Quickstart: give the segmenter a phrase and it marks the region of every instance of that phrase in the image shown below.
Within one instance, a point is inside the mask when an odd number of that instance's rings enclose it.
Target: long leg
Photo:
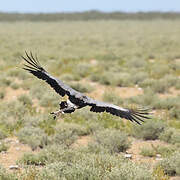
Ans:
[[[60,108],[60,110],[53,112],[49,113],[54,115],[54,117],[52,118],[57,119],[55,118],[61,114],[65,114],[64,113]]]

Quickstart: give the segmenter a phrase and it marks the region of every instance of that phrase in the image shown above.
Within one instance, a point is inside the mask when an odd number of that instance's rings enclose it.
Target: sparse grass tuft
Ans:
[[[0,98],[1,100],[4,99],[5,95],[5,92],[4,91],[0,91]]]
[[[159,138],[164,141],[169,143],[176,144],[180,144],[180,131],[173,128],[167,128],[161,133]]]
[[[164,131],[165,127],[165,124],[161,122],[152,120],[148,120],[148,121],[144,123],[140,126],[136,126],[134,127],[133,136],[137,138],[141,138],[147,140],[154,140],[159,138],[160,134]]]
[[[93,91],[94,89],[92,86],[86,83],[87,84],[81,83],[77,82],[79,83],[71,83],[71,87],[78,91],[80,91],[82,93],[88,93]]]
[[[2,144],[0,141],[0,152],[4,151],[4,152],[8,150],[9,146],[2,142]]]
[[[25,95],[22,95],[18,97],[18,100],[24,104],[22,105],[32,106],[32,101],[29,96]]]
[[[111,153],[117,153],[126,151],[130,146],[131,143],[130,142],[128,139],[128,138],[127,134],[123,133],[118,130],[107,129],[107,130],[97,132],[94,137],[95,141],[96,144],[97,142],[97,147],[100,146],[104,147],[106,149]],[[92,142],[92,144],[91,147],[93,144]]]
[[[156,152],[151,148],[149,148],[143,147],[142,149],[141,147],[141,151],[140,154],[144,156],[151,157],[155,157],[156,156]]]
[[[46,134],[45,134],[43,130],[37,127],[26,126],[28,127],[21,128],[17,134],[18,138],[20,141],[21,142],[29,145],[30,147],[31,145],[32,150],[34,150],[39,147],[39,148],[43,148],[45,146],[49,143],[50,143],[48,138]]]
[[[170,176],[179,175],[180,175],[180,152],[178,151],[174,153],[170,156],[162,160],[158,165],[159,165],[163,168],[164,172]]]
[[[16,180],[19,178],[13,173],[8,172],[5,168],[4,168],[0,166],[0,179],[3,180]]]

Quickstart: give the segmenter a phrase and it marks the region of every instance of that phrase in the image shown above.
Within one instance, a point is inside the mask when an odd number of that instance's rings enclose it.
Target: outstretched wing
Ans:
[[[24,64],[24,69],[28,71],[38,78],[43,80],[47,82],[58,94],[62,96],[66,95],[71,96],[75,98],[76,96],[80,96],[81,93],[73,89],[58,79],[50,75],[40,64],[36,56],[36,58],[31,54],[33,53],[27,54],[29,53],[25,52],[26,53],[26,57],[21,56],[27,63],[28,64]]]
[[[118,117],[124,118],[133,122],[135,122],[139,124],[141,124],[141,122],[144,122],[144,119],[149,119],[151,118],[147,116],[151,114],[147,111],[150,109],[128,109],[124,108],[111,104],[99,101],[94,100],[90,98],[89,104],[88,102],[86,103],[90,106],[91,106],[90,112],[91,111],[99,113],[102,112],[107,112],[113,115],[120,116]]]

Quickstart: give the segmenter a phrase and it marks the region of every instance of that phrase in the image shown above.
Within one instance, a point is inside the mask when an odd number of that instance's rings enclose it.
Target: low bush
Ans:
[[[91,71],[92,73],[91,69],[91,65],[86,63],[83,63],[79,64],[73,68],[73,73],[80,76],[82,78],[83,78],[89,75],[90,73]]]
[[[82,78],[77,74],[64,74],[60,76],[61,81],[62,80],[69,81],[78,81]]]
[[[21,142],[29,145],[32,149],[33,150],[34,150],[39,147],[42,148],[48,144],[49,143],[50,143],[48,138],[46,134],[45,134],[43,130],[37,127],[26,126],[23,128],[21,128],[17,134],[18,138],[20,141]]]
[[[0,143],[0,152],[5,151],[7,151],[9,147],[9,145],[8,147],[5,143],[1,142],[3,143]]]
[[[14,83],[11,84],[11,88],[15,90],[21,87],[20,86],[20,85],[14,82]]]
[[[151,172],[147,167],[142,165],[138,165],[129,161],[129,162],[122,159],[117,156],[101,155],[88,154],[86,155],[82,155],[79,157],[80,161],[69,162],[65,161],[61,161],[50,164],[43,168],[41,172],[40,173],[40,179],[72,179],[72,180],[79,179],[95,179],[99,180],[104,179],[114,179],[135,180],[143,179],[146,180],[153,179]]]
[[[170,118],[174,118],[179,120],[180,118],[180,109],[176,108],[178,107],[174,107],[170,109],[169,114]]]
[[[103,73],[100,78],[99,81],[101,84],[106,85],[111,85],[116,83],[114,83],[116,79],[116,78],[114,73],[112,72],[105,72],[107,73]]]
[[[0,129],[0,140],[6,138],[7,137],[7,133],[6,133]]]
[[[8,79],[4,77],[1,77],[0,80],[0,87],[5,87],[10,86],[11,82],[12,84],[11,80]]]
[[[87,127],[77,124],[73,123],[66,123],[60,122],[62,123],[57,124],[55,128],[55,132],[58,133],[62,131],[69,131],[73,132],[73,134],[80,136],[84,136],[89,134],[90,133]]]
[[[22,105],[32,106],[32,101],[29,96],[25,95],[22,95],[18,97],[18,100],[24,104]]]
[[[154,107],[154,104],[157,102],[159,102],[159,98],[152,90],[148,88],[149,89],[145,89],[144,94],[135,96],[128,99],[129,102],[132,103],[138,104],[142,106],[146,106],[155,108]]]
[[[166,80],[167,79],[162,79],[154,81],[153,86],[150,88],[156,93],[163,93],[167,92],[170,86]]]
[[[159,138],[160,134],[164,131],[165,127],[165,124],[163,122],[151,120],[148,120],[148,121],[144,123],[140,126],[136,126],[134,127],[133,136],[139,138],[141,138],[145,140],[154,140]]]
[[[164,141],[169,143],[176,144],[180,144],[180,131],[173,128],[167,128],[160,134],[159,138]]]
[[[9,172],[4,168],[0,166],[0,179],[3,180],[17,180],[18,178],[15,174],[14,172],[13,174]]]
[[[85,83],[81,84],[83,83],[70,83],[70,86],[76,90],[81,92],[82,93],[88,93],[93,91],[95,89],[93,87],[88,84],[83,84]]]
[[[156,152],[153,150],[155,149],[144,147],[140,149],[142,150],[141,151],[140,154],[144,156],[151,157],[155,157],[156,156]]]
[[[156,146],[152,145],[151,147],[147,148],[148,147],[143,147],[141,150],[140,154],[144,156],[153,157],[154,157],[158,154],[159,154],[163,157],[167,157],[173,154],[177,149],[176,147],[171,145],[172,146],[164,146],[158,145]]]
[[[4,99],[5,95],[5,92],[4,91],[0,91],[0,99]]]
[[[157,164],[159,165],[164,169],[165,173],[169,175],[169,176],[180,175],[180,152],[178,151],[177,151],[170,156],[164,159]]]
[[[40,102],[39,100],[39,105],[43,107],[57,107],[57,106],[59,103],[59,97],[56,93],[55,95],[51,90],[51,94],[50,92],[49,94],[47,90],[44,94],[43,92],[43,96],[41,93]]]
[[[133,79],[135,80],[134,81],[131,81],[133,80],[130,78],[132,78],[130,74],[128,73],[127,73],[123,72],[125,73],[120,73],[114,74],[114,77],[111,77],[111,81],[112,83],[110,84],[122,87],[128,87],[133,85],[133,82],[138,79]]]
[[[157,97],[157,100],[153,102],[152,106],[157,109],[167,109],[169,110],[173,108],[179,108],[180,106],[180,97],[170,97],[163,99],[158,99]]]
[[[103,95],[103,101],[108,102],[119,105],[122,105],[125,100],[117,96],[117,95],[112,92],[108,92],[106,91]]]
[[[48,157],[44,154],[42,153],[34,154],[30,153],[27,153],[23,154],[23,155],[19,161],[18,159],[18,164],[31,165],[37,165],[35,166],[41,165],[41,166],[46,164],[47,158]]]
[[[131,75],[131,82],[134,84],[139,84],[137,85],[141,84],[142,81],[143,83],[144,79],[147,79],[148,78],[148,74],[145,72],[140,72],[142,71],[138,72],[137,72]]]
[[[105,129],[107,130],[97,132],[94,137],[96,143],[97,143],[101,146],[102,146],[106,149],[111,153],[117,153],[126,151],[130,146],[131,143],[130,142],[128,139],[128,137],[125,133],[118,130],[109,129]]]
[[[74,143],[77,138],[77,135],[73,134],[73,132],[71,131],[64,131],[66,130],[62,131],[58,133],[55,134],[52,139],[53,143],[55,143],[61,145],[66,145],[68,147]]]

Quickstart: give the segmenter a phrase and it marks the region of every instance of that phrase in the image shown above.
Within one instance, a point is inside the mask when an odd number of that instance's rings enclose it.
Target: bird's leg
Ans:
[[[60,110],[53,112],[49,113],[54,115],[54,119],[62,113],[63,115],[64,113],[60,108]]]

